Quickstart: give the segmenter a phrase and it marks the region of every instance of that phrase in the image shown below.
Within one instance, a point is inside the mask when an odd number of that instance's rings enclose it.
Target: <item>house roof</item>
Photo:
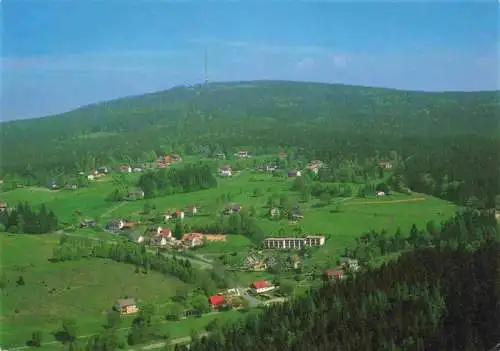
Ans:
[[[161,229],[158,234],[158,236],[166,236],[170,237],[172,234],[172,230],[169,228],[164,228],[166,229]]]
[[[271,286],[271,283],[269,281],[265,280],[260,280],[262,281],[254,281],[252,284],[252,285],[255,289],[259,289],[264,288]]]
[[[0,207],[3,208],[8,206],[6,202],[0,202]]]
[[[136,301],[135,298],[129,298],[125,299],[121,299],[117,300],[117,305],[121,307],[131,306],[132,305],[136,305]]]
[[[335,269],[334,268],[326,270],[325,274],[330,277],[332,276],[337,277],[339,277],[343,275],[344,274],[343,270],[339,269]]]
[[[203,239],[204,235],[201,233],[186,233],[188,234],[184,234],[182,240],[184,240],[188,241],[198,239]]]
[[[215,305],[219,305],[224,303],[225,301],[225,300],[224,296],[218,295],[212,295],[214,296],[210,296],[209,299],[210,304]]]

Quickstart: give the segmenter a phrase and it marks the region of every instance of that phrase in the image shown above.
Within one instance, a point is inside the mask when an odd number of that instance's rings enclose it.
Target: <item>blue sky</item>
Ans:
[[[499,4],[493,0],[445,1],[330,1],[326,2],[300,1],[181,1],[137,0],[73,1],[3,0],[1,5],[2,27],[2,86],[1,103],[3,120],[42,116],[66,111],[92,102],[166,89],[176,85],[203,82],[204,48],[208,49],[208,74],[211,81],[279,79],[341,83],[418,90],[489,90],[498,88],[499,24]]]

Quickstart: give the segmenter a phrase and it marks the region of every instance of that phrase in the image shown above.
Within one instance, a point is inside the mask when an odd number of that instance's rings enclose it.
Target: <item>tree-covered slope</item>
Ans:
[[[248,143],[249,136],[259,137],[259,144],[295,145],[297,139],[307,135],[320,133],[322,138],[332,139],[334,132],[362,135],[381,134],[386,136],[474,134],[496,136],[498,123],[498,92],[444,93],[411,92],[386,89],[342,85],[275,81],[252,81],[250,82],[214,83],[203,86],[175,88],[165,91],[90,105],[67,113],[43,118],[2,123],[0,136],[3,153],[2,167],[4,172],[23,169],[29,163],[33,167],[40,167],[40,163],[55,165],[58,161],[70,157],[82,159],[86,155],[105,157],[102,152],[134,153],[136,157],[141,152],[161,149],[163,145],[194,143],[234,143],[241,139],[241,144]]]

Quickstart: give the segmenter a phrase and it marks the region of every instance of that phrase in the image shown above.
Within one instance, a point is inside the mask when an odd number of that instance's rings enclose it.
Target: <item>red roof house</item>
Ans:
[[[170,228],[166,228],[158,227],[157,230],[157,236],[171,237],[172,235],[172,230]]]
[[[344,277],[344,273],[343,270],[339,269],[328,269],[325,273],[325,278],[329,280],[332,279],[341,279]]]
[[[263,280],[259,281],[255,281],[251,284],[251,288],[255,291],[253,292],[259,293],[272,290],[275,288],[272,284],[272,283],[266,280]]]
[[[225,299],[224,296],[220,295],[214,295],[209,297],[209,302],[212,307],[217,307],[225,303]]]

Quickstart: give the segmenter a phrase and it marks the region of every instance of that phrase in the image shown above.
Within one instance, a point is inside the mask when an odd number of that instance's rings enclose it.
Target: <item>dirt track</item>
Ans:
[[[377,201],[363,202],[359,202],[345,203],[345,205],[354,205],[373,204],[385,204],[400,203],[409,202],[422,201],[426,199],[424,198],[414,198],[410,199],[397,200],[387,201]]]

